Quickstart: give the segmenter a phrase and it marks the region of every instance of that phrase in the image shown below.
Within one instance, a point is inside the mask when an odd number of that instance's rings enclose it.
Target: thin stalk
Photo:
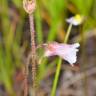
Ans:
[[[28,56],[28,58],[27,58],[25,66],[23,72],[24,70],[24,96],[28,96],[29,90],[28,79],[29,71],[28,67],[30,62],[31,56],[31,52]]]
[[[30,90],[31,88],[33,92],[32,91],[32,96],[36,96],[36,53],[35,38],[35,31],[34,26],[34,22],[33,18],[34,20],[33,15],[34,10],[35,12],[36,6],[36,0],[23,0],[23,7],[24,9],[29,15],[30,31],[31,37],[31,52],[30,52],[32,59],[32,71],[31,69],[32,77],[31,75],[32,79],[32,83],[31,81],[32,84],[30,84],[30,88],[28,89],[29,88],[25,88],[26,93],[25,91],[24,94],[24,96],[26,96],[26,95],[28,92],[29,90],[29,95],[31,93]],[[27,71],[29,71],[28,68],[28,63],[25,67],[25,87],[27,84],[28,78],[28,74],[29,75]]]
[[[36,52],[35,39],[35,33],[34,24],[33,15],[29,14],[29,18],[30,26],[31,40],[31,46],[32,50],[31,48],[32,61],[32,87],[34,90],[36,86],[35,82],[36,84]]]
[[[51,96],[55,96],[56,90],[57,85],[60,72],[60,70],[62,61],[59,57],[58,64],[56,70],[55,78],[53,84],[51,95]]]
[[[70,33],[72,28],[72,23],[70,23],[70,24],[67,31],[64,41],[64,43],[68,43],[67,42],[69,38]]]
[[[29,89],[28,84],[28,64],[26,64],[24,70],[24,96],[28,96],[28,87]]]
[[[56,70],[55,78],[53,84],[51,95],[52,96],[57,96],[55,95],[56,93],[56,89],[59,77],[60,73],[61,66],[62,62],[62,60],[63,59],[59,58]],[[66,42],[68,41],[71,30],[72,26],[72,23],[71,23],[68,28],[64,41],[64,43],[68,43]]]

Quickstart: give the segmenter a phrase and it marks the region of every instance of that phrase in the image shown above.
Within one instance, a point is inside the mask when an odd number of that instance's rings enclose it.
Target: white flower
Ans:
[[[60,57],[68,62],[73,66],[74,62],[75,63],[77,59],[76,53],[80,50],[76,49],[81,45],[79,43],[71,44],[66,44],[54,42],[55,43],[46,44],[45,51],[44,57],[45,56],[50,57],[48,56],[53,56],[57,55],[60,56]]]
[[[78,14],[74,16],[67,19],[65,20],[69,23],[71,23],[76,26],[81,24],[83,22],[84,18],[84,17]]]

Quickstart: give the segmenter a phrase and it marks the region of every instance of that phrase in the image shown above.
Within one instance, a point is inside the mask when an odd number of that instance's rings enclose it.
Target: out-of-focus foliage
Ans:
[[[93,6],[94,0],[84,0],[86,1],[82,0],[70,0],[71,3],[75,5],[73,6],[75,6],[79,13],[85,15],[83,14],[87,15],[90,14],[91,11]]]
[[[12,0],[12,1],[16,6],[18,8],[22,8],[22,0]]]
[[[23,17],[22,14],[20,18],[17,14],[17,13],[14,12],[14,9],[11,9],[9,2],[11,1],[7,0],[9,1],[4,0],[0,0],[0,84],[4,84],[6,89],[7,89],[7,92],[8,90],[10,94],[14,94],[12,92],[13,80],[12,80],[14,73],[16,69],[17,68],[21,66],[22,49],[20,46],[21,38],[22,31],[23,21]],[[22,19],[20,19],[21,17]]]
[[[66,23],[65,19],[72,15],[78,14],[83,15],[85,16],[85,20],[83,24],[82,25],[84,28],[85,29],[95,28],[96,26],[96,0],[37,0],[37,8],[35,14],[36,33],[36,39],[39,44],[44,42],[47,41],[47,42],[52,41],[59,38],[61,40],[58,42],[62,42],[64,38],[67,24]],[[22,0],[0,0],[0,83],[3,83],[5,86],[7,90],[11,92],[12,88],[12,78],[13,74],[17,67],[21,65],[22,64],[21,59],[23,57],[22,54],[22,47],[20,46],[22,33],[23,33],[23,27],[25,23],[24,24],[25,13],[22,6]],[[41,66],[42,75],[46,70],[45,69],[49,68],[48,66],[46,67],[45,65]],[[11,9],[13,8],[10,6],[13,6],[18,10],[17,17],[14,17],[15,11]],[[42,21],[48,25],[48,30],[43,30],[43,26],[44,28]],[[47,31],[47,36],[45,36],[43,31]],[[44,40],[44,36],[46,37],[46,40]],[[12,19],[13,18],[15,19]]]
[[[44,6],[47,11],[49,16],[50,16],[50,21],[51,19],[50,23],[50,27],[51,27],[49,32],[48,35],[48,41],[51,41],[55,39],[57,31],[59,26],[61,26],[62,22],[64,18],[64,17],[61,16],[65,16],[64,12],[64,10],[66,14],[65,8],[66,4],[66,1],[64,0],[58,0],[60,1],[56,0],[49,0],[51,1],[47,0],[41,0],[42,4],[42,6]]]

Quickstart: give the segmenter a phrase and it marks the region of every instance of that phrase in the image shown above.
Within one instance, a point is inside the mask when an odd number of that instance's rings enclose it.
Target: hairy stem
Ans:
[[[29,18],[30,26],[31,40],[31,46],[32,50],[31,48],[32,61],[32,88],[35,89],[36,85],[35,81],[36,83],[36,53],[35,40],[35,35],[34,24],[33,15],[29,14]]]
[[[35,31],[34,27],[33,12],[35,11],[36,7],[36,0],[23,0],[23,7],[24,9],[29,15],[30,31],[31,37],[31,52],[30,52],[32,59],[31,57],[32,61],[32,71],[31,69],[32,77],[31,75],[32,79],[32,83],[31,81],[32,85],[32,87],[30,83],[30,88],[26,88],[28,81],[29,71],[28,66],[29,68],[29,64],[28,63],[25,67],[25,80],[24,84],[25,84],[24,92],[24,96],[27,96],[28,95],[28,91],[30,91],[32,89],[33,92],[32,92],[32,96],[36,96],[35,93],[36,93],[35,89],[36,91],[36,54],[35,39]],[[30,95],[31,92],[29,92],[29,95]]]
[[[28,96],[28,87],[29,89],[28,84],[28,64],[26,64],[24,70],[24,96]]]

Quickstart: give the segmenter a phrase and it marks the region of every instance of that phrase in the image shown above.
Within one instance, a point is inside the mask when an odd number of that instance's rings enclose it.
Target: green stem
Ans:
[[[60,72],[62,61],[62,60],[63,59],[59,58],[56,70],[55,78],[53,84],[51,95],[51,96],[55,96],[56,90],[57,85]],[[64,41],[64,43],[67,43],[71,30],[72,26],[72,23],[71,23],[68,28]]]
[[[70,23],[70,24],[67,31],[64,41],[64,43],[68,43],[66,42],[68,41],[71,30],[72,26],[72,23]]]
[[[60,71],[62,60],[59,58],[57,67],[55,77],[53,84],[51,95],[51,96],[55,96],[56,89],[58,81],[58,79]]]

